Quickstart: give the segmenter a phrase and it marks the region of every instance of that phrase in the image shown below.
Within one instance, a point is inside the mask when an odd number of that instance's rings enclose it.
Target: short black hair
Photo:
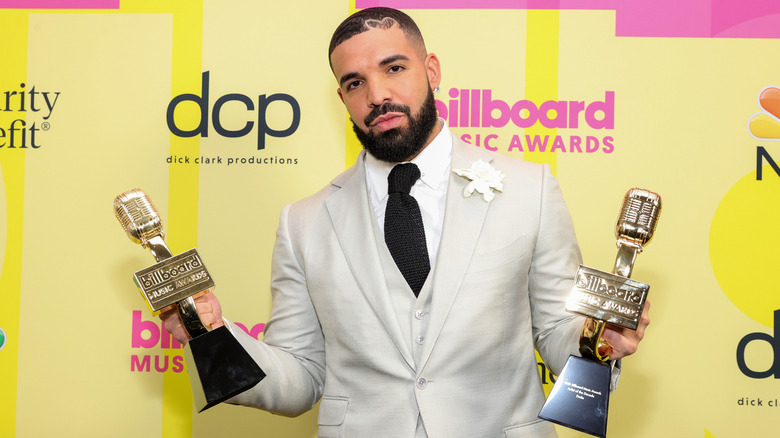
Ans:
[[[419,43],[425,53],[425,44],[421,33],[418,27],[411,17],[399,10],[383,7],[374,7],[361,10],[353,14],[343,21],[336,29],[333,34],[330,42],[328,55],[330,63],[330,57],[336,47],[345,41],[356,35],[367,31],[373,28],[386,29],[398,25],[408,40],[413,43]]]

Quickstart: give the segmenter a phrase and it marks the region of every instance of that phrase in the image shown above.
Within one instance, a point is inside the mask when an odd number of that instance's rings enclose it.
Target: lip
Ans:
[[[377,129],[381,131],[385,131],[396,127],[400,124],[403,119],[404,113],[387,113],[378,117],[371,123],[370,128]]]

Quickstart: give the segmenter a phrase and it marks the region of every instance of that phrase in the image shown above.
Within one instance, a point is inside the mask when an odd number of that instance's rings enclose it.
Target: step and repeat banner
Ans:
[[[148,311],[132,280],[132,273],[155,262],[147,250],[129,240],[113,215],[113,197],[135,187],[146,191],[162,215],[168,245],[175,254],[197,246],[214,279],[225,315],[258,339],[270,312],[270,255],[281,207],[321,188],[354,160],[359,150],[328,65],[327,48],[332,31],[351,11],[381,4],[406,10],[420,25],[429,49],[441,59],[443,80],[436,106],[453,131],[473,146],[553,166],[573,216],[586,264],[609,271],[616,255],[614,226],[624,192],[635,186],[661,193],[665,205],[655,237],[638,259],[632,278],[651,284],[651,325],[638,353],[624,360],[620,387],[611,397],[608,433],[613,437],[711,437],[774,436],[780,427],[780,292],[773,280],[780,257],[780,58],[780,5],[758,0],[624,2],[616,0],[541,1],[325,0],[315,2],[186,0],[0,0],[0,437],[100,436],[173,438],[219,436],[315,437],[316,409],[293,420],[244,407],[220,406],[195,414],[183,352]],[[548,391],[555,378],[540,362],[540,377]],[[584,436],[559,427],[561,437]]]

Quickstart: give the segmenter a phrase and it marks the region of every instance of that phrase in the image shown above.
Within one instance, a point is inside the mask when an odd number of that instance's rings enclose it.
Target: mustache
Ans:
[[[389,112],[398,112],[403,113],[409,117],[411,117],[411,112],[409,106],[400,104],[390,103],[385,103],[380,106],[376,107],[364,118],[364,122],[365,126],[370,126],[371,124],[376,118]]]

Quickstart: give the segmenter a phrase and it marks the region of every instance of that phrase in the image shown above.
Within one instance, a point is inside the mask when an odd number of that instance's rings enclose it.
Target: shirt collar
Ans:
[[[443,127],[439,133],[411,162],[416,164],[421,172],[421,181],[432,189],[437,190],[442,183],[446,182],[447,172],[450,168],[452,149],[452,135],[445,120],[438,118]],[[366,172],[370,190],[374,190],[377,197],[381,200],[387,196],[388,177],[391,170],[397,163],[382,162],[366,152],[365,159]]]

